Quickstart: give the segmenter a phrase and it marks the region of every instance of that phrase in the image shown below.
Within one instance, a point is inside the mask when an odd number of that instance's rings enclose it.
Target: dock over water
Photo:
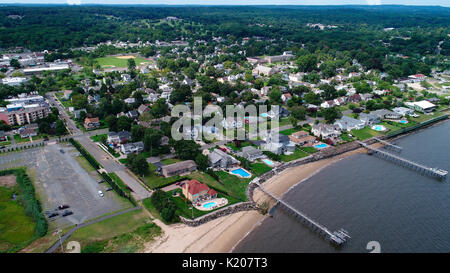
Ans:
[[[258,182],[251,182],[256,184],[259,188],[261,190],[266,194],[277,202],[276,205],[283,209],[298,219],[307,226],[314,231],[328,240],[332,243],[339,246],[345,243],[350,237],[346,231],[342,229],[332,232],[314,220],[285,202],[268,191]]]
[[[365,143],[360,141],[357,141],[360,145],[367,149],[372,153],[382,158],[393,162],[399,165],[407,167],[414,170],[418,172],[432,177],[441,179],[445,179],[448,173],[448,171],[441,169],[428,167],[419,163],[414,162],[396,155],[394,155],[376,148],[371,147]]]

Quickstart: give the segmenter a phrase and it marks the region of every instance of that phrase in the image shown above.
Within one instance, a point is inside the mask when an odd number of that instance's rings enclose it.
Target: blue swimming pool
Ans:
[[[250,177],[250,173],[249,173],[243,169],[241,168],[237,169],[236,169],[232,171],[230,171],[234,174],[235,174],[239,175],[243,177]]]
[[[386,127],[382,125],[376,125],[372,126],[372,129],[378,131],[385,131],[386,129]]]
[[[261,114],[260,115],[260,116],[265,118],[269,116],[268,115],[267,113],[263,113]]]
[[[210,203],[203,204],[203,207],[207,209],[208,209],[216,205],[216,202],[208,202]]]
[[[328,145],[323,143],[319,144],[313,146],[318,149],[322,149],[328,147]]]
[[[406,124],[409,122],[406,120],[402,120],[398,123]]]
[[[270,166],[274,166],[274,162],[268,159],[263,159],[263,162]]]

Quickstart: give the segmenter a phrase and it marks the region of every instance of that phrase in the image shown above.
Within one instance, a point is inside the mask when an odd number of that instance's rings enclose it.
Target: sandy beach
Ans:
[[[197,227],[189,227],[183,224],[171,225],[169,226],[156,219],[155,223],[163,229],[164,233],[161,237],[146,246],[144,252],[161,253],[222,253],[231,252],[234,247],[248,234],[268,216],[264,216],[256,211],[248,211],[234,214],[216,219]],[[309,178],[327,166],[344,158],[357,153],[365,152],[365,149],[357,149],[332,158],[322,160],[310,163],[286,170],[263,183],[265,188],[274,194],[280,197],[292,187],[299,183]],[[268,200],[266,196],[259,190],[255,188],[254,197],[255,201],[260,203]]]

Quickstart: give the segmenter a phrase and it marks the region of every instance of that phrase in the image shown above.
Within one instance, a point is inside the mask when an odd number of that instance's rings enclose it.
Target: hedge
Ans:
[[[16,180],[18,184],[22,190],[22,194],[18,197],[19,202],[23,205],[25,213],[29,216],[33,218],[36,223],[36,235],[40,237],[45,236],[48,230],[48,224],[45,217],[42,213],[42,208],[40,202],[37,200],[33,184],[31,180],[28,176],[23,168],[18,169],[13,169],[0,171],[0,176],[10,175],[12,174],[16,176]]]

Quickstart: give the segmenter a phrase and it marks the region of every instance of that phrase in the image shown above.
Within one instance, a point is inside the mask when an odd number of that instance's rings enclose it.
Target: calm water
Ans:
[[[341,249],[337,249],[296,220],[279,209],[275,211],[274,217],[266,219],[235,248],[234,252],[370,252],[366,248],[368,241],[378,241],[381,246],[381,252],[450,252],[450,191],[449,178],[445,181],[439,181],[422,175],[379,158],[363,154],[349,157],[329,166],[313,177],[301,183],[285,194],[284,201],[310,216],[332,231],[344,228],[352,238]],[[439,167],[450,171],[450,122],[445,122],[423,130],[397,140],[396,144],[404,148],[401,156],[431,167]]]

